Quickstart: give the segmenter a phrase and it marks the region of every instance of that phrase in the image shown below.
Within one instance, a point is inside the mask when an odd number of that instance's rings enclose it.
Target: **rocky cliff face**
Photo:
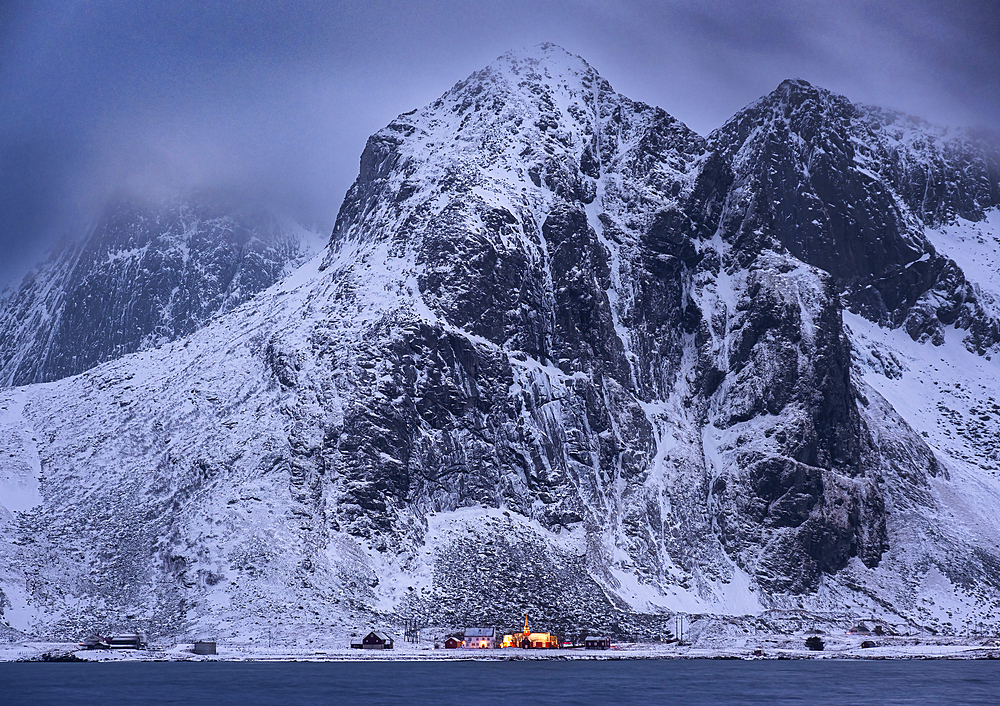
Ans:
[[[190,334],[213,316],[228,311],[269,286],[303,262],[316,248],[305,230],[279,221],[264,209],[243,207],[232,197],[202,194],[189,199],[153,204],[131,197],[121,197],[108,204],[94,229],[85,239],[69,242],[26,277],[17,289],[8,293],[0,305],[0,384],[7,386],[49,381],[73,375],[106,361]]]
[[[526,609],[564,630],[599,629],[618,635],[663,636],[669,611],[751,613],[775,607],[874,612],[891,620],[958,630],[995,619],[990,597],[1000,585],[1000,552],[991,536],[1000,489],[989,454],[954,440],[998,438],[993,408],[975,398],[993,376],[998,286],[968,279],[958,261],[973,243],[996,242],[997,158],[988,146],[792,81],[703,139],[661,110],[621,97],[585,61],[545,45],[503,57],[424,108],[402,115],[368,141],[324,258],[187,338],[53,386],[27,388],[5,397],[8,444],[22,464],[6,483],[38,491],[6,520],[4,553],[26,569],[0,583],[25,629],[65,633],[124,611],[159,634],[198,627],[252,634],[264,613],[286,626],[332,624],[335,631],[407,614],[437,625],[512,624]],[[111,525],[130,532],[125,550],[96,527]],[[80,608],[57,615],[51,606],[60,595],[74,595]],[[142,502],[124,509],[106,494],[124,490]],[[78,544],[63,537],[68,526],[92,527]],[[978,424],[958,426],[975,404]]]

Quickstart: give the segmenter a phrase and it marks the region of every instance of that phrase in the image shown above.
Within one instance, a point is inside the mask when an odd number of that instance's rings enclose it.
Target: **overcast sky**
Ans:
[[[703,135],[786,78],[798,77],[844,94],[854,101],[881,104],[945,123],[1000,128],[1000,4],[993,0],[694,1],[542,0],[501,1],[385,0],[329,2],[301,0],[142,0],[0,0],[0,286],[23,273],[59,236],[83,233],[102,200],[122,186],[156,193],[192,186],[226,186],[249,189],[276,206],[329,227],[356,172],[365,139],[397,114],[424,105],[507,50],[551,41],[586,59],[623,95],[660,106]]]

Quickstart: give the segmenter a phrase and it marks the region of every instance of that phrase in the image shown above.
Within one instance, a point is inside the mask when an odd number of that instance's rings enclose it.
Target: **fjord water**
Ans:
[[[88,701],[107,703],[246,705],[381,704],[429,705],[534,703],[545,704],[655,704],[680,703],[690,706],[738,704],[775,706],[785,704],[905,704],[994,705],[1000,703],[1000,663],[993,661],[712,661],[648,661],[391,662],[263,663],[0,663],[0,704],[70,704]]]

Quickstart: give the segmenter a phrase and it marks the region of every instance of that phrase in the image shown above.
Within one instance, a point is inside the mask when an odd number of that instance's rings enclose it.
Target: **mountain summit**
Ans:
[[[516,624],[527,610],[559,629],[658,639],[669,630],[671,610],[789,620],[787,609],[833,625],[862,613],[895,624],[957,631],[997,621],[992,600],[999,586],[997,401],[989,396],[996,369],[998,281],[982,263],[997,259],[998,160],[990,147],[792,80],[703,138],[662,110],[622,97],[583,60],[551,45],[505,55],[425,107],[401,115],[369,139],[324,255],[186,337],[54,383],[0,394],[0,432],[13,463],[1,478],[0,568],[5,620],[25,633],[67,635],[128,618],[152,634],[255,635],[266,626],[339,635],[404,616],[431,625]]]

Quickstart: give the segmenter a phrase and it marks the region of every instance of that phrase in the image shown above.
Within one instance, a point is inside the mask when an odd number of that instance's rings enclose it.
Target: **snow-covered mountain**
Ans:
[[[123,195],[112,200],[86,238],[68,241],[0,300],[0,387],[49,381],[76,374],[100,363],[189,334],[213,316],[231,310],[309,259],[323,244],[316,235],[261,208],[246,205],[243,199],[219,193],[199,192],[183,198],[173,197],[155,202]]]
[[[97,625],[142,627],[154,635],[207,634],[248,639],[272,629],[304,641],[409,616],[435,625],[516,624],[525,611],[559,630],[657,637],[671,629],[671,611],[738,615],[797,609],[809,616],[860,613],[893,622],[964,632],[996,623],[1000,570],[996,379],[998,223],[1000,168],[995,147],[790,80],[703,139],[663,111],[622,97],[584,61],[550,45],[505,55],[428,106],[400,116],[369,140],[326,251],[286,279],[181,339],[102,365],[73,378],[0,393],[0,589],[5,621],[26,633],[74,636]]]

